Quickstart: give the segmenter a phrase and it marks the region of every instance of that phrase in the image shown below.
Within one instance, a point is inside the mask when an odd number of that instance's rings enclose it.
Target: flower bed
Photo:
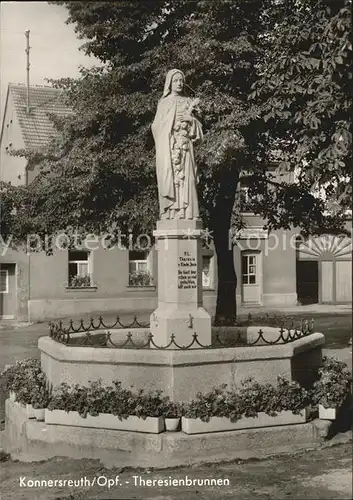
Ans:
[[[96,416],[87,415],[84,419],[77,411],[71,411],[67,412],[63,410],[51,410],[45,409],[45,424],[51,424],[106,429],[132,431],[157,434],[164,431],[164,419],[162,416],[158,417],[149,417],[143,418],[135,416],[129,416],[123,420],[116,416],[111,414],[100,413]]]
[[[180,405],[170,401],[168,397],[163,397],[161,391],[153,391],[147,392],[140,390],[135,393],[122,387],[120,382],[113,382],[113,386],[102,386],[101,381],[90,382],[89,388],[76,385],[72,387],[64,383],[54,390],[47,410],[45,414],[45,423],[54,424],[131,431],[157,433],[165,431],[164,417],[171,415],[178,417],[181,410]]]
[[[61,410],[65,412],[75,412],[83,419],[105,415],[111,415],[117,422],[127,420],[132,416],[142,420],[152,417],[157,418],[162,417],[172,403],[168,397],[163,397],[161,391],[148,391],[141,390],[134,392],[121,386],[121,382],[115,381],[112,386],[103,386],[101,380],[90,382],[89,387],[84,387],[77,384],[73,386],[63,383],[53,390],[48,408],[48,410]]]
[[[46,408],[49,404],[50,394],[46,377],[41,369],[40,360],[36,358],[27,358],[16,363],[16,364],[9,366],[2,372],[1,377],[5,379],[5,388],[9,391],[10,399],[19,402],[27,407],[29,418],[35,418],[35,414],[33,410]]]
[[[286,425],[301,424],[306,422],[306,412],[305,410],[298,414],[295,414],[291,411],[284,411],[280,412],[275,416],[270,416],[263,412],[258,413],[256,417],[243,417],[239,420],[233,423],[228,417],[212,417],[207,422],[197,419],[182,417],[182,432],[189,434],[194,434],[214,432],[238,430],[254,428],[277,426]]]
[[[251,378],[244,380],[240,388],[230,391],[224,386],[215,389],[205,394],[198,393],[196,399],[184,406],[182,425],[182,430],[188,434],[224,431],[251,428],[302,423],[306,422],[306,415],[305,408],[309,405],[310,399],[309,393],[297,383],[288,381],[282,377],[278,377],[277,385],[265,384],[260,384]]]
[[[337,411],[341,406],[347,397],[351,389],[352,379],[352,375],[346,364],[335,357],[323,357],[323,363],[318,372],[318,379],[314,384],[312,394],[313,392],[313,404],[318,405],[320,419],[331,420],[335,420]]]
[[[10,391],[10,398],[31,410],[28,414],[29,418],[43,419],[43,411],[46,407],[45,421],[49,424],[82,426],[156,433],[163,432],[167,420],[167,430],[178,430],[180,426],[180,417],[182,417],[182,430],[188,434],[294,424],[305,422],[306,409],[330,408],[338,409],[348,395],[351,387],[352,377],[346,364],[334,358],[324,358],[316,381],[311,389],[307,390],[295,382],[291,382],[279,376],[276,385],[258,383],[250,378],[243,380],[239,387],[230,390],[225,386],[218,387],[205,394],[199,393],[195,399],[187,403],[178,403],[172,401],[160,391],[131,390],[122,387],[121,382],[116,381],[110,386],[103,386],[101,381],[93,381],[86,387],[78,385],[70,386],[64,383],[50,392],[45,375],[41,370],[39,360],[30,358],[6,368],[2,374],[5,379],[5,388]],[[332,416],[323,418],[336,418]]]

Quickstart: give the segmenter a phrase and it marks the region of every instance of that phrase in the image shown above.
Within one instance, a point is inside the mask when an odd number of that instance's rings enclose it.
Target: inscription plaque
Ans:
[[[179,256],[178,263],[178,289],[197,289],[197,265],[196,258],[192,256],[188,251],[184,251],[182,256]]]

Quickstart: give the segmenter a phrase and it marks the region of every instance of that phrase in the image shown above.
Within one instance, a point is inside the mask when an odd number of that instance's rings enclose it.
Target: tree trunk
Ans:
[[[214,232],[214,240],[217,257],[218,279],[218,285],[215,324],[233,324],[236,318],[236,291],[237,281],[234,266],[233,247],[229,243],[228,239],[229,231],[229,226],[220,228]]]
[[[234,265],[234,259],[232,239],[230,231],[232,213],[234,205],[236,189],[238,181],[238,176],[235,180],[234,177],[226,182],[222,183],[218,194],[212,222],[215,248],[217,257],[218,279],[218,287],[215,320],[215,324],[234,324],[236,317],[236,292],[237,280]]]

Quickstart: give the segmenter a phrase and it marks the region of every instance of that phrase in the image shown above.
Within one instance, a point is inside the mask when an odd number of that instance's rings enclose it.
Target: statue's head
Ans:
[[[180,94],[183,90],[185,81],[185,77],[182,71],[177,69],[173,69],[167,72],[164,89],[163,97],[165,97],[171,93]]]

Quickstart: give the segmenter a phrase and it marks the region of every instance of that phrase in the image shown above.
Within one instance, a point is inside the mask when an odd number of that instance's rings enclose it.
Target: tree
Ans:
[[[202,1],[197,3],[183,1],[161,2],[64,2],[70,13],[69,21],[75,23],[77,32],[89,40],[84,46],[87,53],[95,55],[105,63],[104,67],[82,72],[80,80],[63,80],[54,83],[67,91],[68,99],[76,114],[64,123],[57,123],[62,134],[40,162],[41,172],[29,188],[32,193],[32,220],[39,213],[39,231],[82,227],[89,231],[110,231],[114,221],[124,233],[131,228],[135,233],[151,231],[157,218],[157,204],[153,141],[150,127],[163,86],[166,71],[172,67],[181,67],[186,74],[188,83],[203,100],[205,143],[198,151],[198,163],[201,174],[200,190],[203,194],[203,216],[205,224],[213,231],[218,259],[219,285],[217,315],[235,315],[235,278],[232,250],[229,246],[228,234],[240,170],[253,154],[253,148],[244,137],[243,132],[258,112],[256,104],[248,101],[248,91],[256,76],[255,65],[261,52],[257,39],[260,26],[261,2],[251,1],[234,3],[225,0],[218,2]]]
[[[235,294],[236,282],[232,249],[229,245],[229,229],[234,221],[234,205],[239,178],[244,172],[253,179],[254,209],[268,219],[268,228],[297,226],[307,229],[332,227],[339,219],[324,216],[325,203],[311,194],[311,188],[320,171],[312,163],[319,155],[312,147],[306,157],[309,166],[301,170],[297,183],[278,183],[269,175],[268,166],[275,151],[280,151],[282,169],[293,170],[293,161],[284,161],[308,128],[306,120],[296,121],[287,111],[302,105],[300,92],[294,88],[293,94],[287,97],[281,94],[278,82],[291,82],[289,62],[279,64],[280,35],[284,41],[288,28],[288,4],[277,0],[203,0],[192,2],[186,0],[154,1],[141,0],[118,2],[57,2],[65,5],[70,13],[68,21],[75,24],[77,33],[88,40],[83,46],[86,53],[96,56],[104,63],[103,67],[82,71],[79,80],[63,79],[52,83],[64,89],[75,114],[63,121],[56,120],[59,135],[43,155],[29,155],[33,164],[40,164],[40,173],[26,190],[27,194],[16,209],[22,221],[31,216],[31,230],[43,234],[64,229],[69,232],[77,228],[90,232],[116,231],[151,232],[158,214],[153,141],[150,128],[167,70],[179,66],[185,73],[192,92],[201,98],[205,141],[197,151],[197,160],[200,171],[201,210],[204,223],[213,233],[218,265],[217,319],[234,318],[236,311]],[[309,2],[291,0],[294,38],[303,25],[302,8],[310,11],[309,41],[319,44],[324,36],[322,30],[315,31],[322,14],[323,2],[316,2],[311,10]],[[301,89],[308,89],[312,79],[305,80],[306,70],[301,70]],[[20,237],[28,228],[28,222],[17,229]],[[293,45],[293,51],[302,50],[302,44]],[[278,115],[279,102],[284,113]],[[327,23],[334,22],[328,14]],[[319,57],[327,57],[324,50]]]
[[[351,207],[352,191],[351,177],[352,167],[351,147],[352,73],[350,64],[352,52],[351,21],[351,0],[292,0],[288,2],[278,2],[272,6],[272,14],[277,20],[265,42],[266,48],[259,70],[259,78],[253,86],[251,97],[261,106],[261,116],[270,126],[272,147],[268,147],[263,157],[268,162],[276,152],[279,169],[296,173],[297,184],[282,186],[286,189],[268,190],[268,182],[257,181],[257,190],[262,192],[261,211],[272,227],[300,226],[306,233],[341,230],[348,211]],[[319,199],[311,196],[315,191]]]

